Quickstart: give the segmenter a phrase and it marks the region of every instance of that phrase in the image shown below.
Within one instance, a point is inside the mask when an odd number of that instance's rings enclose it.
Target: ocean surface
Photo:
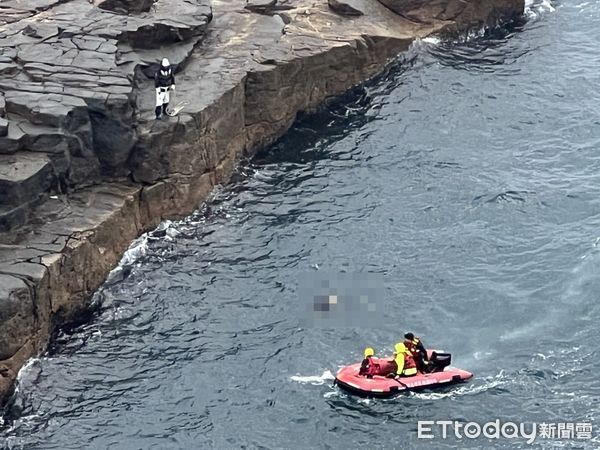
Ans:
[[[600,3],[595,1],[529,2],[524,23],[451,42],[430,38],[417,43],[386,74],[328,104],[317,114],[301,118],[284,138],[241,166],[229,185],[217,189],[207,205],[184,221],[168,222],[137,241],[95,297],[98,310],[89,323],[61,334],[46,356],[31,361],[22,372],[14,401],[4,416],[0,444],[6,449],[289,449],[600,448],[600,375]],[[386,355],[407,330],[420,335],[428,346],[452,352],[454,365],[475,373],[471,382],[442,390],[410,393],[388,400],[359,399],[331,385],[338,367],[359,360],[366,345]],[[298,281],[302,273],[369,273],[381,277],[381,321],[364,327],[313,327],[300,325]],[[418,420],[442,420],[556,425],[555,437],[540,437],[530,446],[523,438],[459,439],[451,432],[444,440],[440,428],[433,428],[434,439],[418,439]],[[559,424],[563,430],[577,427],[577,436],[558,435]]]

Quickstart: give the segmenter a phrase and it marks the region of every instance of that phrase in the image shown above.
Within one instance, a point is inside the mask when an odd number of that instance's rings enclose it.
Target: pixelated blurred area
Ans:
[[[325,328],[348,327],[374,327],[384,319],[384,289],[383,278],[382,274],[366,273],[330,273],[313,272],[302,274],[299,278],[299,301],[302,308],[301,325],[305,327],[321,327]]]

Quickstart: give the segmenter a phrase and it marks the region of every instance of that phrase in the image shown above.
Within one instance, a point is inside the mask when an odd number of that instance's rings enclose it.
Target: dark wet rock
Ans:
[[[283,22],[285,25],[292,23],[292,19],[290,15],[284,12],[280,12],[276,14]]]
[[[8,132],[8,122],[6,118],[2,117],[0,117],[0,137],[4,137],[7,136]]]
[[[3,93],[0,93],[0,117],[5,117],[6,111],[5,106],[6,108],[5,98]]]
[[[0,136],[0,154],[11,154],[16,152],[21,149],[24,135],[23,131],[16,124],[9,120],[8,125],[8,130],[6,136]]]
[[[124,25],[122,32],[117,35],[118,42],[127,43],[134,48],[162,48],[167,44],[187,41],[202,36],[208,24],[212,19],[212,11],[205,0],[175,0],[170,2],[162,1],[156,3],[150,20],[145,20],[143,16],[139,19],[130,18]]]
[[[247,0],[245,8],[251,11],[256,12],[261,12],[272,11],[277,4],[277,0]]]
[[[294,9],[294,6],[290,2],[278,0],[247,0],[246,4],[245,9],[255,13],[268,15],[272,15],[278,11],[282,11]]]
[[[337,13],[342,15],[349,16],[360,16],[364,14],[360,9],[359,2],[355,0],[328,0],[328,4],[331,9]]]
[[[0,206],[0,233],[9,231],[21,225],[27,221],[30,215],[31,207],[27,202],[16,207],[8,205]]]
[[[90,116],[93,132],[94,145],[96,149],[96,154],[101,165],[105,171],[110,171],[110,174],[120,176],[127,175],[128,170],[125,164],[136,141],[135,129],[131,127],[131,122],[123,120],[120,116],[111,114],[106,110],[90,110]]]
[[[199,20],[195,23],[188,26],[183,26],[176,19],[166,19],[156,22],[151,25],[141,25],[134,30],[123,32],[119,37],[119,41],[128,43],[134,48],[144,49],[159,48],[166,44],[184,42],[199,36],[204,33],[208,20],[204,17]]]
[[[149,11],[153,4],[155,0],[105,0],[98,3],[98,7],[106,10],[124,14],[131,13],[129,12],[137,13]]]
[[[29,25],[28,25],[22,30],[22,34],[26,35],[27,36],[38,38],[41,38],[41,34],[40,36],[37,31],[33,26]]]
[[[69,138],[67,135],[59,133],[53,130],[53,133],[32,135],[32,134],[27,135],[24,146],[28,151],[49,153],[54,154],[59,154],[68,152],[69,148]]]

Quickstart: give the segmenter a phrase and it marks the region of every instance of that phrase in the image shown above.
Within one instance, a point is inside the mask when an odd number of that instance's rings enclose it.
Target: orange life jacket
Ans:
[[[416,363],[413,357],[407,354],[405,354],[405,365],[404,370],[409,369],[416,368]]]
[[[419,351],[418,347],[420,343],[420,338],[416,337],[412,340],[408,340],[408,339],[404,341],[404,345],[405,345],[407,349],[413,357],[416,357],[420,351]]]
[[[394,368],[393,372],[401,376],[411,376],[416,375],[418,371],[416,365],[415,359],[407,352],[405,353],[395,355],[395,359],[391,363],[393,364]]]
[[[376,363],[373,357],[368,357],[363,360],[360,368],[359,375],[368,376],[378,375],[380,372],[380,365]]]

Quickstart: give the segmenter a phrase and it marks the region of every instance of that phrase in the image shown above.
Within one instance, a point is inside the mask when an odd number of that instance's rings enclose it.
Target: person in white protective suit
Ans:
[[[159,70],[155,74],[156,104],[155,112],[156,116],[156,120],[161,119],[162,114],[167,114],[167,110],[169,103],[169,97],[170,91],[175,91],[175,81],[172,69],[168,59],[163,57]]]

